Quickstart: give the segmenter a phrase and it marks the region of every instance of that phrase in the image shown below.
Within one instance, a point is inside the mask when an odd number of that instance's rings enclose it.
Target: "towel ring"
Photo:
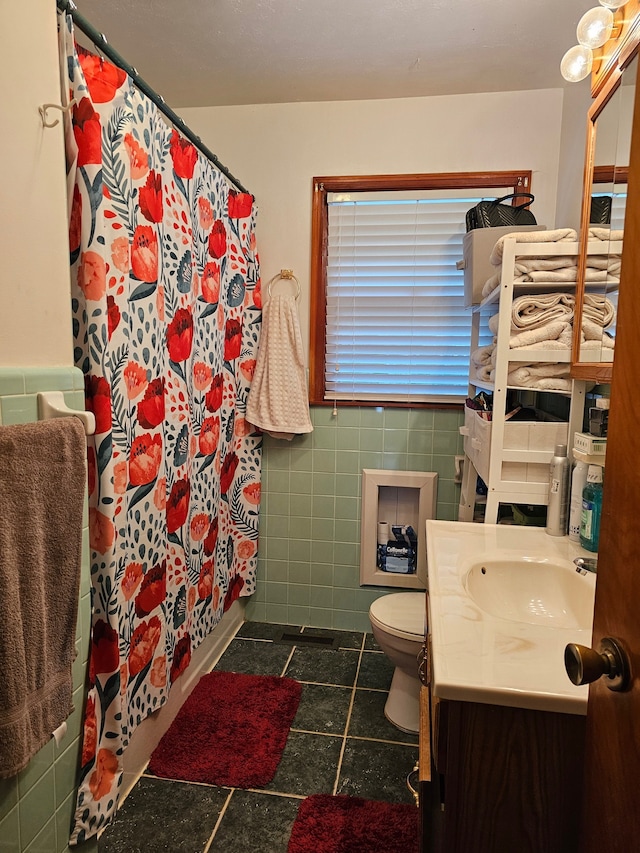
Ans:
[[[271,298],[271,287],[273,283],[279,280],[293,280],[296,284],[296,290],[295,299],[298,300],[301,291],[299,282],[292,270],[286,269],[282,269],[279,273],[272,277],[272,278],[268,283],[267,289],[269,298]]]

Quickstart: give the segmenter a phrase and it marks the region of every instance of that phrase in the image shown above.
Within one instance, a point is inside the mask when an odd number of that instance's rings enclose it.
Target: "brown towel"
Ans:
[[[82,540],[82,523],[86,476],[86,441],[83,426],[78,418],[69,417],[15,426],[0,426],[0,681],[0,778],[8,778],[18,773],[50,738],[52,733],[72,711],[72,663],[75,656],[75,632],[79,592]]]

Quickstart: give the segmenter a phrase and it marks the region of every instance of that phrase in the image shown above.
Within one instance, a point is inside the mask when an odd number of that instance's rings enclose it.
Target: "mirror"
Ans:
[[[581,334],[574,344],[578,364],[609,365],[606,371],[593,370],[589,377],[581,371],[583,377],[606,381],[614,355],[615,323],[620,273],[632,122],[638,61],[636,55],[616,78],[612,85],[602,91],[589,112],[589,133],[583,207],[582,243],[586,248],[578,279],[583,283],[582,299],[577,299],[575,323]]]

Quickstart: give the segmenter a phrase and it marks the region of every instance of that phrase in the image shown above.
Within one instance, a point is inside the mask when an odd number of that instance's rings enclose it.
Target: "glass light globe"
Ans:
[[[593,57],[592,52],[589,48],[582,45],[576,45],[568,50],[564,55],[561,61],[560,68],[563,78],[569,82],[579,82],[588,76],[591,72],[593,61]]]
[[[610,37],[613,27],[614,16],[611,9],[600,6],[587,11],[581,18],[577,26],[577,36],[579,44],[593,49],[600,47],[606,43]]]
[[[600,4],[608,9],[615,10],[626,4],[627,0],[599,0]]]

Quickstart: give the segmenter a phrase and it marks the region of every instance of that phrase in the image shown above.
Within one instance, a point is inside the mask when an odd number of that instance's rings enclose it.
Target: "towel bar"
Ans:
[[[79,418],[83,423],[86,435],[93,435],[95,432],[95,417],[92,412],[77,410],[69,408],[65,402],[63,393],[59,391],[53,392],[42,392],[37,394],[39,419],[44,420],[53,418],[74,416]]]

